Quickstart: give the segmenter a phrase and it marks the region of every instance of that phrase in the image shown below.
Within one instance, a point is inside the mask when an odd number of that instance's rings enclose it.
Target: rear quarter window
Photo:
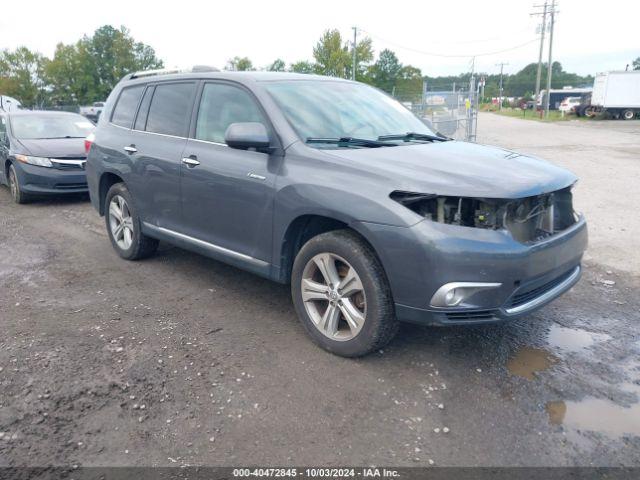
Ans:
[[[128,128],[131,127],[138,105],[140,98],[145,87],[143,84],[139,86],[130,87],[122,89],[116,104],[111,118],[111,122],[116,125]]]

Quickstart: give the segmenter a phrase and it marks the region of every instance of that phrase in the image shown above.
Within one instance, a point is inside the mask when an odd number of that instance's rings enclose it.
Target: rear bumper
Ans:
[[[580,264],[587,245],[587,225],[581,216],[576,223],[564,231],[535,244],[525,244],[515,241],[507,232],[455,226],[424,221],[410,228],[404,228],[361,223],[365,237],[371,241],[382,262],[391,287],[398,319],[414,323],[447,325],[452,324],[472,324],[504,321],[526,315],[545,305],[564,293],[577,283],[581,274]],[[480,291],[468,297],[461,306],[444,308],[430,306],[431,298],[439,288],[453,282],[471,282],[500,283],[499,287]]]
[[[27,194],[36,195],[54,195],[78,193],[86,193],[88,190],[85,171],[80,169],[64,170],[36,166],[15,162],[14,164],[20,185],[22,191]]]

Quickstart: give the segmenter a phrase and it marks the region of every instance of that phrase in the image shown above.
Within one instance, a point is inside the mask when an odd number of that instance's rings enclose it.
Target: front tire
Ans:
[[[154,239],[143,234],[141,230],[141,223],[139,215],[134,205],[133,200],[126,186],[122,183],[117,183],[112,186],[107,193],[105,201],[105,220],[108,234],[113,247],[120,256],[127,260],[136,260],[145,258],[154,254],[159,244],[158,240]]]
[[[381,264],[369,245],[354,232],[346,230],[339,230],[318,235],[307,242],[300,250],[293,265],[291,285],[293,301],[297,313],[307,332],[316,344],[334,354],[346,357],[358,357],[384,347],[396,334],[399,323],[395,316],[394,304],[386,276]]]
[[[10,164],[8,174],[8,182],[11,194],[13,201],[17,204],[23,204],[27,203],[30,199],[30,197],[22,191],[14,164]]]

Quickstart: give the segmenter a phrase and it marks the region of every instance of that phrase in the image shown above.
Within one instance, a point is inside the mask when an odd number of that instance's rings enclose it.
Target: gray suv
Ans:
[[[383,347],[396,333],[399,321],[441,325],[486,323],[512,319],[529,313],[564,293],[578,281],[587,240],[586,221],[572,209],[572,188],[577,179],[572,173],[539,159],[498,148],[451,140],[439,135],[392,98],[365,84],[325,77],[284,73],[199,71],[184,73],[143,72],[126,76],[111,93],[90,144],[86,171],[92,204],[105,219],[111,243],[120,256],[132,261],[151,255],[162,240],[290,285],[296,312],[312,339],[326,350],[342,356],[359,356]]]

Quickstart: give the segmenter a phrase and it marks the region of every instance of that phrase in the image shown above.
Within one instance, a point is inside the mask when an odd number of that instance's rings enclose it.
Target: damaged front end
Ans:
[[[579,220],[573,208],[571,186],[554,192],[517,199],[474,198],[436,195],[398,191],[391,192],[390,197],[426,219],[441,223],[476,228],[508,231],[514,240],[525,244],[538,242],[568,228]]]

